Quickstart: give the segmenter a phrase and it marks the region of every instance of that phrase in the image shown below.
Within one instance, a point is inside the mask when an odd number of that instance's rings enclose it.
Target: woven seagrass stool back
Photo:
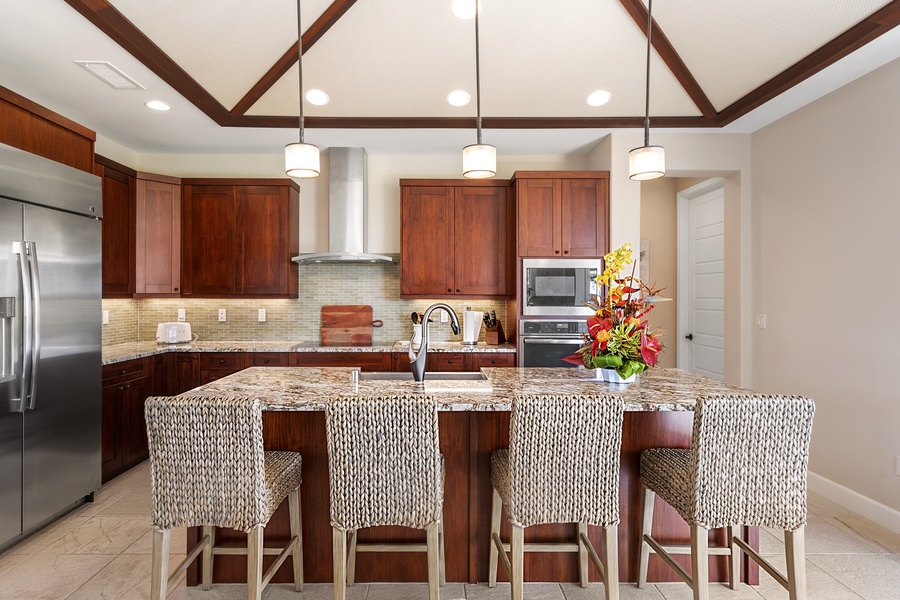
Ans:
[[[215,526],[240,530],[248,534],[248,549],[236,552],[248,554],[248,599],[257,599],[277,568],[292,554],[296,589],[302,589],[302,534],[300,528],[301,455],[293,452],[263,452],[262,411],[259,400],[247,398],[212,398],[152,397],[145,404],[151,469],[151,520],[154,531],[152,599],[161,599],[181,577],[191,562],[202,552],[202,589],[209,589],[212,579],[213,554],[236,553],[234,548],[223,553],[215,544]],[[262,574],[263,528],[286,496],[290,501],[292,538],[272,568]],[[171,577],[167,577],[169,534],[173,527],[203,526],[202,538]]]
[[[357,529],[376,526],[402,526],[426,530],[426,544],[405,544],[404,551],[427,551],[430,600],[437,600],[444,578],[442,512],[444,489],[444,465],[439,446],[437,402],[431,397],[396,397],[342,398],[327,402],[326,421],[330,482],[330,510],[333,537],[335,600],[343,600],[346,593],[345,584],[353,585],[356,552],[397,551],[399,544],[362,544],[357,541]],[[349,559],[346,551],[349,538]]]
[[[496,584],[497,560],[501,559],[510,576],[512,600],[522,599],[524,551],[579,552],[580,584],[587,587],[589,556],[604,577],[607,598],[618,598],[618,569],[617,528],[619,521],[619,470],[624,405],[620,398],[603,396],[540,396],[517,396],[512,403],[509,450],[497,450],[491,456],[491,477],[493,492],[489,586]],[[558,544],[524,544],[524,528],[543,523],[577,523],[577,535],[574,542]],[[601,526],[605,558],[600,560],[587,536],[587,525]],[[507,509],[512,532],[510,545],[503,544],[500,538],[500,519],[503,506]],[[511,554],[511,562],[505,557],[508,550]]]
[[[807,471],[814,403],[806,398],[782,396],[747,395],[703,398],[696,403],[691,449],[653,448],[641,454],[641,478],[645,489],[643,540],[638,586],[646,583],[649,555],[654,550],[694,589],[695,598],[708,598],[708,529],[728,527],[728,548],[714,549],[714,553],[730,555],[729,582],[735,588],[739,575],[739,548],[770,572],[789,592],[791,598],[805,598],[803,531],[806,522]],[[656,494],[672,506],[691,527],[692,576],[668,560],[672,547],[662,546],[652,538],[650,528]],[[738,526],[765,526],[785,530],[788,577],[779,574],[738,536]]]

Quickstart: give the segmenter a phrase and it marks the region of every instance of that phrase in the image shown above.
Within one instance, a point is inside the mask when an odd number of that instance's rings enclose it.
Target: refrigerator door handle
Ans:
[[[31,369],[31,378],[28,386],[25,405],[26,410],[33,410],[36,406],[36,397],[39,365],[41,350],[41,296],[40,287],[39,264],[35,242],[25,242],[31,277],[31,293],[33,309],[32,328]]]
[[[27,256],[26,241],[14,241],[12,245],[12,250],[19,258],[21,286],[23,296],[22,327],[23,335],[22,350],[23,354],[22,361],[22,373],[21,386],[19,392],[22,398],[17,399],[19,404],[18,412],[25,412],[25,403],[21,399],[27,397],[28,389],[32,378],[33,322],[33,311],[30,266]]]

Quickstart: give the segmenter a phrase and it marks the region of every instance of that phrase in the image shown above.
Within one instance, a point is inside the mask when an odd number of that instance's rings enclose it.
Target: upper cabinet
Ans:
[[[585,172],[516,172],[513,178],[516,198],[518,241],[518,257],[541,257],[592,258],[604,256],[608,249],[609,196],[608,187],[608,172],[589,171]]]
[[[95,174],[101,177],[103,213],[102,222],[102,297],[130,297],[135,291],[135,246],[136,224],[135,206],[136,180],[134,171],[111,160],[98,156],[94,169]]]
[[[182,297],[205,297],[249,296],[256,297],[292,297],[297,295],[297,267],[290,259],[299,252],[299,188],[289,180],[232,180],[184,179],[183,183],[182,206],[182,255],[181,259]]]
[[[136,295],[179,296],[181,286],[181,184],[180,179],[138,172],[136,206],[137,219],[136,234]]]
[[[486,298],[511,296],[514,283],[514,236],[512,232],[514,221],[513,205],[508,196],[508,181],[430,180],[400,180],[401,190],[401,296],[437,298],[457,297]]]

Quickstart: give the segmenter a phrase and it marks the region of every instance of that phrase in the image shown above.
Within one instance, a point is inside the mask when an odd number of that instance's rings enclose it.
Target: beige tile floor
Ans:
[[[149,597],[151,537],[149,525],[149,465],[144,463],[100,488],[93,503],[80,508],[0,555],[0,600],[137,600]],[[893,533],[821,497],[810,496],[807,536],[807,570],[810,600],[900,600],[900,535]],[[349,600],[394,600],[427,598],[426,584],[361,584],[349,589]],[[602,583],[583,589],[573,584],[526,584],[525,597],[530,600],[601,600],[604,596]],[[759,587],[741,586],[736,592],[718,583],[711,588],[712,600],[780,600],[789,596],[768,574],[762,573]],[[690,590],[684,584],[656,584],[641,590],[625,582],[620,587],[621,600],[678,600],[691,598]],[[503,600],[509,597],[509,586],[502,584],[491,590],[485,585],[449,584],[440,591],[443,599]],[[169,597],[175,600],[240,600],[246,597],[246,587],[238,585],[216,585],[208,592],[182,585]],[[333,597],[331,584],[307,584],[302,594],[294,593],[292,585],[270,585],[263,596],[268,600],[328,600]],[[761,552],[783,569],[783,543],[779,531],[760,531]],[[182,552],[185,547],[184,530],[174,532],[171,547]],[[170,563],[173,569],[183,556],[173,554]]]

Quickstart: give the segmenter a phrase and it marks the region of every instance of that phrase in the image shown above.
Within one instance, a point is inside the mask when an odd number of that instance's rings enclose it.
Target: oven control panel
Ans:
[[[574,334],[587,333],[587,324],[585,319],[578,320],[524,320],[520,321],[520,335],[561,335],[570,335]]]

